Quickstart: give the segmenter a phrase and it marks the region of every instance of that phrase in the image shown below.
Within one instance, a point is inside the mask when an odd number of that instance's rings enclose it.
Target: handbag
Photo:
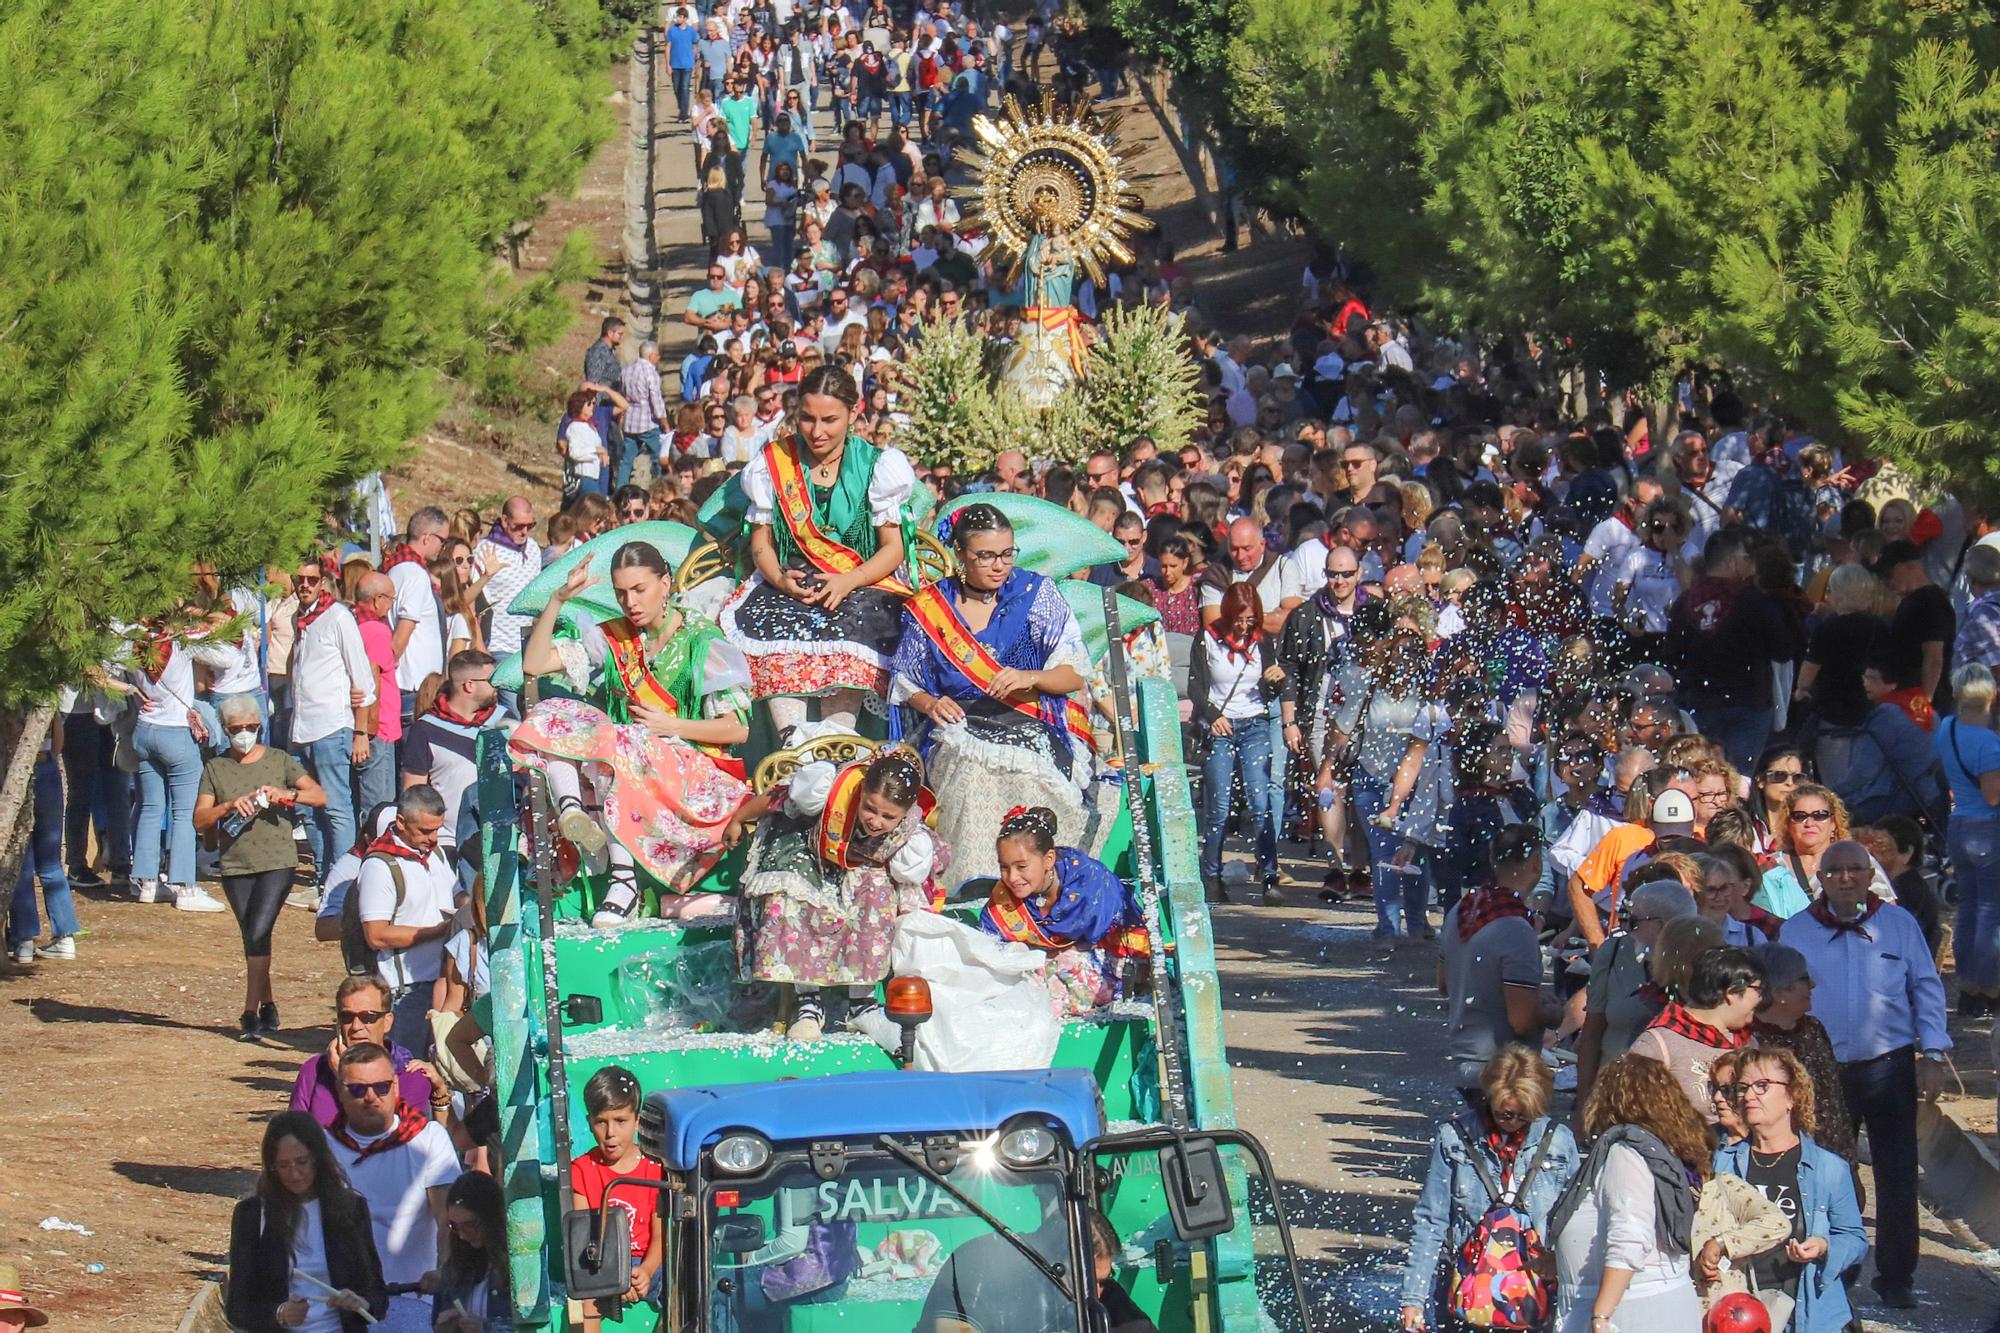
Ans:
[[[1192,745],[1193,761],[1197,763],[1205,763],[1213,748],[1214,735],[1211,724],[1197,724],[1194,728],[1194,740]],[[1243,678],[1240,674],[1233,682],[1218,711],[1224,713],[1234,698]],[[1206,646],[1198,640],[1196,646],[1198,651],[1206,652]]]

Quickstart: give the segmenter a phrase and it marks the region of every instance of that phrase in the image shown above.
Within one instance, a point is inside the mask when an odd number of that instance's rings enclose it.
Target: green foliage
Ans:
[[[898,433],[898,444],[911,454],[931,462],[947,462],[960,474],[975,473],[990,468],[998,452],[1007,447],[996,431],[999,412],[986,365],[984,337],[959,320],[932,320],[924,326],[923,335],[906,359],[900,376],[904,388],[899,402],[909,419]]]
[[[0,18],[0,451],[0,657],[6,704],[73,680],[116,644],[115,625],[160,612],[182,595],[195,558],[240,573],[295,556],[315,538],[325,505],[350,479],[386,462],[436,414],[447,375],[486,382],[494,364],[561,330],[556,276],[517,284],[494,259],[506,230],[570,183],[609,123],[599,97],[607,12],[593,0],[466,0],[444,7],[404,0],[167,0],[133,7],[104,0],[17,0]]]
[[[1073,446],[1075,457],[1063,459],[1076,464],[1098,449],[1121,450],[1137,436],[1151,437],[1162,454],[1173,454],[1183,447],[1203,418],[1199,388],[1200,376],[1186,336],[1184,316],[1150,304],[1107,307],[1083,382],[1065,397],[1076,399],[1082,438]]]

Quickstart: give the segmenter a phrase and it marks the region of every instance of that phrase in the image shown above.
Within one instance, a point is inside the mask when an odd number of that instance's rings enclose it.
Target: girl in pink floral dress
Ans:
[[[721,839],[731,817],[749,794],[741,762],[727,752],[747,739],[748,664],[712,623],[683,615],[668,599],[667,565],[656,547],[631,541],[616,551],[609,576],[624,616],[586,627],[577,639],[556,640],[554,630],[563,603],[593,582],[586,561],[551,598],[524,643],[523,667],[530,676],[563,674],[595,703],[560,697],[539,702],[509,740],[515,762],[544,772],[556,806],[558,831],[585,855],[605,853],[610,869],[608,889],[592,918],[602,928],[629,920],[641,902],[637,873],[641,868],[661,885],[662,917],[677,918],[714,910],[722,901],[716,894],[687,894],[725,850]],[[586,803],[586,786],[598,799],[598,815]]]

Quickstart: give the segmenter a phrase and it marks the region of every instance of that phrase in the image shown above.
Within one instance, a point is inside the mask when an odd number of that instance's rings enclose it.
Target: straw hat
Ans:
[[[28,1298],[22,1288],[17,1268],[9,1264],[0,1264],[0,1314],[26,1314],[26,1327],[35,1328],[47,1324],[48,1318],[45,1312],[35,1306]]]

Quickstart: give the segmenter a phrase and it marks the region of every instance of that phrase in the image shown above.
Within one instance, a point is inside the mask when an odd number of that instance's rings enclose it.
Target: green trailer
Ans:
[[[539,798],[523,794],[496,732],[481,747],[484,879],[491,948],[491,1018],[514,1295],[521,1328],[579,1329],[584,1292],[623,1289],[615,1210],[566,1217],[568,1159],[591,1144],[577,1088],[607,1063],[631,1069],[645,1093],[640,1146],[666,1167],[667,1187],[630,1201],[665,1227],[664,1308],[632,1304],[602,1319],[605,1329],[782,1330],[1089,1329],[1104,1321],[1093,1296],[1087,1208],[1102,1209],[1121,1241],[1112,1276],[1165,1333],[1310,1327],[1267,1156],[1235,1123],[1218,984],[1197,864],[1197,827],[1182,761],[1177,699],[1165,681],[1138,682],[1125,806],[1105,859],[1156,904],[1152,993],[1066,1024],[1052,1072],[948,1075],[899,1069],[896,1055],[858,1034],[794,1044],[776,1035],[752,992],[732,984],[734,939],[727,921],[641,921],[610,933],[589,929],[589,882],[558,883],[546,857],[523,857],[521,830]],[[979,1267],[1038,1313],[939,1320],[931,1288]],[[870,1258],[864,1270],[813,1287],[810,1252],[829,1238]],[[946,908],[971,920],[977,902]]]

